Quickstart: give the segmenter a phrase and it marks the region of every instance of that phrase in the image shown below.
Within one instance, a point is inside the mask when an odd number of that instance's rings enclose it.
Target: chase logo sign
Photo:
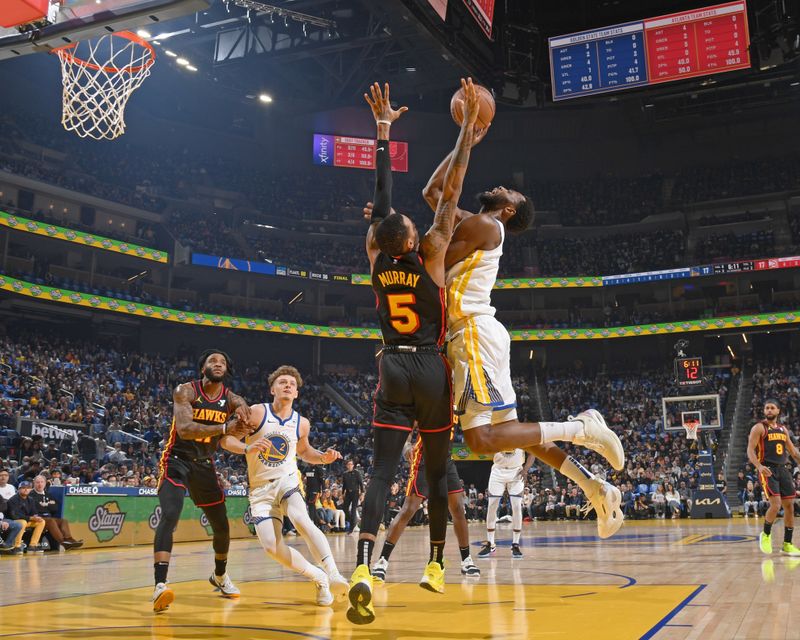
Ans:
[[[122,512],[117,501],[110,501],[97,507],[94,514],[89,518],[88,525],[89,530],[94,533],[99,542],[108,542],[118,535],[121,531],[126,517],[126,513]]]

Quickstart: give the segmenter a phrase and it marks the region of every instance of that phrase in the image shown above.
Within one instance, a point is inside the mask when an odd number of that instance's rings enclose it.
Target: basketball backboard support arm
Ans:
[[[145,27],[207,9],[212,0],[103,0],[98,3],[93,0],[82,13],[70,7],[83,7],[82,0],[72,0],[64,3],[56,23],[22,33],[14,29],[0,29],[0,60],[40,52],[49,52],[64,45],[120,31]]]

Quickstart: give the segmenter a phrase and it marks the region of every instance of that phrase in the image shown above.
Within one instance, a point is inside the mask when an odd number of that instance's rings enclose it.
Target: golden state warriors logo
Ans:
[[[269,467],[276,467],[283,463],[287,456],[289,451],[289,442],[282,434],[270,434],[265,437],[270,446],[266,451],[259,453],[258,458],[262,463]]]

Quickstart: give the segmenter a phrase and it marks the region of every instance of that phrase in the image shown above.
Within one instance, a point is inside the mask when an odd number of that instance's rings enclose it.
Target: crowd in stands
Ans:
[[[718,262],[735,259],[758,258],[770,257],[775,255],[775,242],[773,230],[763,230],[742,234],[736,234],[732,233],[707,236],[698,241],[695,250],[695,254],[697,262]]]

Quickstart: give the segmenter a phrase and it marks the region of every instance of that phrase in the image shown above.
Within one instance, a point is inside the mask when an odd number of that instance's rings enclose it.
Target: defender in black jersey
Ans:
[[[355,571],[351,579],[347,617],[352,623],[365,624],[373,621],[371,555],[390,484],[396,473],[406,439],[416,420],[422,437],[428,483],[431,555],[419,586],[440,593],[444,590],[443,552],[447,522],[447,500],[446,469],[453,418],[449,367],[442,353],[446,325],[444,289],[445,285],[444,256],[452,234],[456,210],[474,134],[478,110],[477,92],[471,81],[462,80],[465,96],[464,119],[432,226],[421,240],[414,224],[407,216],[391,211],[391,166],[389,136],[390,125],[406,111],[405,107],[395,110],[390,105],[388,83],[383,90],[376,82],[371,88],[371,97],[365,94],[376,121],[377,129],[375,197],[366,244],[384,344],[379,357],[379,383],[376,391],[373,424],[374,471],[365,495]]]
[[[250,409],[245,400],[231,391],[222,381],[232,373],[232,362],[228,355],[218,350],[208,350],[200,357],[199,366],[202,378],[178,386],[173,394],[174,406],[173,422],[159,464],[158,494],[161,513],[154,540],[154,557],[155,589],[152,601],[154,612],[164,611],[174,601],[174,593],[166,584],[173,539],[173,533],[178,524],[186,491],[197,506],[203,510],[213,530],[213,546],[215,553],[215,569],[208,581],[224,596],[234,598],[240,595],[225,571],[230,540],[229,526],[224,494],[218,482],[213,460],[219,440],[226,434],[242,437],[248,433]]]
[[[792,544],[794,521],[794,503],[796,492],[791,474],[786,465],[790,456],[800,464],[800,452],[794,444],[789,430],[783,425],[777,422],[780,414],[780,407],[777,400],[769,399],[764,402],[764,419],[753,426],[750,433],[747,450],[748,459],[755,467],[765,492],[770,502],[770,506],[765,515],[764,529],[760,537],[760,550],[768,554],[772,553],[771,532],[772,526],[782,506],[784,511],[784,541],[781,553],[800,557],[800,550]]]

